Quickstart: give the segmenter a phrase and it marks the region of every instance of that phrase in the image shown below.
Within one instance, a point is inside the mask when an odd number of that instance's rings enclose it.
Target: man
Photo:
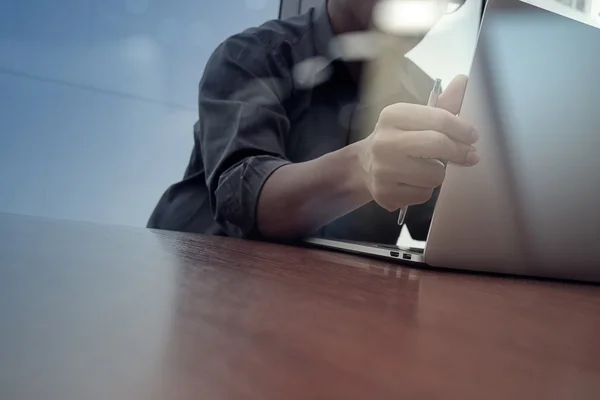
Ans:
[[[385,108],[366,139],[350,141],[355,128],[346,116],[358,103],[361,66],[333,58],[329,79],[311,88],[298,85],[294,77],[294,66],[314,57],[331,58],[329,42],[337,35],[369,29],[376,0],[330,0],[307,14],[283,21],[275,20],[231,37],[217,48],[208,62],[199,89],[199,119],[194,132],[194,148],[183,180],[170,187],[161,198],[148,223],[148,227],[219,235],[280,240],[295,239],[306,235],[395,244],[399,233],[395,211],[404,206],[427,203],[444,179],[445,169],[439,159],[466,166],[476,165],[480,156],[472,145],[478,140],[475,129],[457,116],[466,82],[466,77],[457,77],[440,97],[437,108],[423,106],[431,86],[427,87],[424,96],[415,96],[414,103],[397,103]],[[429,205],[411,207],[406,221],[415,239],[425,240],[433,208]]]

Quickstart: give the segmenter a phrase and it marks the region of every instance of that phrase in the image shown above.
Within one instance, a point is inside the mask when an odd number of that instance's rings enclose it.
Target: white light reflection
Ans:
[[[337,36],[330,41],[330,52],[335,58],[339,58],[347,62],[368,60],[376,57],[380,48],[379,33],[372,31],[370,32],[357,32],[342,34]]]
[[[373,20],[375,26],[383,32],[391,34],[402,35],[418,35],[427,33],[439,20],[443,15],[442,9],[437,1],[433,0],[381,0],[374,9]]]
[[[296,86],[303,89],[312,88],[321,84],[328,80],[332,73],[329,59],[322,57],[313,57],[296,64],[293,68],[292,73]]]

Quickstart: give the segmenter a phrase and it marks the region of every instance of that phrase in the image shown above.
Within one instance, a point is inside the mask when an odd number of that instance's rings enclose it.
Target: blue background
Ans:
[[[229,35],[276,17],[279,9],[279,0],[0,0],[0,212],[32,215],[125,225],[143,226],[162,192],[182,176],[192,147],[192,127],[197,118],[196,104],[197,86],[207,59],[214,48]]]

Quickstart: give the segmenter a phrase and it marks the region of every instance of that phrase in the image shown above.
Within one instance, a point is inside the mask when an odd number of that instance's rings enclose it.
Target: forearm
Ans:
[[[332,221],[358,208],[372,200],[358,166],[358,149],[361,144],[357,143],[308,162],[287,165],[274,172],[265,183],[259,197],[257,213],[258,230],[263,236],[275,239],[291,239],[310,234]]]

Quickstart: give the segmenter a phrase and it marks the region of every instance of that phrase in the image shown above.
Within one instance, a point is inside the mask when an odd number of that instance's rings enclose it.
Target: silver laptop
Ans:
[[[306,241],[313,245],[436,267],[600,282],[600,80],[600,29],[517,0],[490,0],[486,7],[461,115],[478,127],[482,139],[477,144],[482,159],[476,167],[466,168],[450,165],[435,210],[428,238],[424,250],[384,245],[355,243],[313,238]]]

